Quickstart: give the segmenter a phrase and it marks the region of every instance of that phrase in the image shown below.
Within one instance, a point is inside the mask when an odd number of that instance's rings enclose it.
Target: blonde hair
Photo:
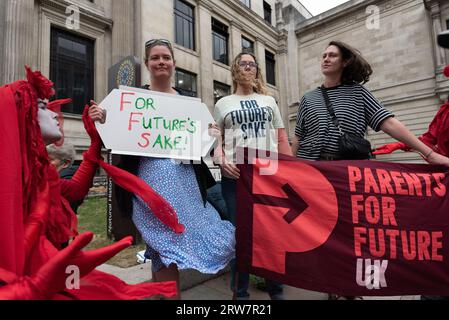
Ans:
[[[240,52],[234,59],[232,63],[231,70],[233,85],[234,89],[233,93],[235,94],[237,90],[238,83],[242,81],[238,80],[246,80],[246,78],[242,72],[239,64],[243,55],[251,55],[257,64],[257,60],[254,54],[247,52]],[[259,65],[258,65],[257,69],[257,73],[252,85],[254,92],[263,95],[268,95],[268,90],[265,82],[263,78],[262,72]]]

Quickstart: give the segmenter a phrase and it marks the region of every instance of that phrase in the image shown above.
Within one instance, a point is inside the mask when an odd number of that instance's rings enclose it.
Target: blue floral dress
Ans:
[[[153,271],[159,271],[162,267],[176,264],[179,269],[194,269],[206,274],[214,274],[226,267],[229,262],[235,257],[235,228],[230,222],[221,220],[217,211],[208,203],[204,206],[194,169],[192,164],[180,164],[169,159],[147,158],[142,157],[139,164],[138,175],[171,204],[177,213],[179,221],[185,226],[185,232],[181,234],[176,234],[166,226],[158,220],[142,200],[136,197],[133,198],[133,220],[147,245],[146,257],[152,260]]]

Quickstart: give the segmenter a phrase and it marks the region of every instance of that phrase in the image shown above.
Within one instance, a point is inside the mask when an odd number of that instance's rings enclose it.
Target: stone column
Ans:
[[[255,55],[257,59],[259,65],[262,71],[264,78],[265,82],[266,80],[266,70],[265,51],[265,43],[263,39],[259,38],[257,38],[254,45],[255,49]]]
[[[432,39],[434,47],[434,51],[436,66],[437,71],[441,70],[445,67],[446,63],[444,49],[438,46],[437,42],[437,38],[438,34],[442,32],[441,17],[441,12],[439,2],[432,2],[430,5],[430,10],[432,22],[433,29],[432,30]]]
[[[279,39],[279,47],[277,51],[276,64],[276,81],[279,92],[279,100],[278,102],[284,125],[288,134],[289,131],[289,102],[288,98],[290,97],[289,82],[291,78],[291,70],[297,69],[289,64],[288,49],[288,34],[286,30],[282,30]]]
[[[134,3],[134,30],[133,28],[134,36],[134,55],[139,58],[142,62],[144,59],[144,43],[146,40],[142,38],[142,13],[141,15],[142,9],[142,1],[146,1],[144,0],[139,0],[137,1],[133,1]]]
[[[5,30],[6,8],[6,2],[4,1],[0,1],[0,30]],[[0,32],[0,62],[4,61],[5,42],[4,37],[5,39],[5,34],[4,32]],[[4,84],[3,79],[3,74],[4,74],[3,70],[4,66],[3,63],[0,63],[0,86]]]
[[[200,68],[200,73],[198,81],[199,88],[199,97],[201,97],[203,102],[207,105],[210,111],[212,112],[214,108],[213,83],[213,66],[212,43],[211,9],[202,2],[199,3],[198,23],[201,27],[199,31],[199,37],[198,41],[199,45],[200,61],[201,61]]]
[[[230,34],[230,48],[229,57],[229,61],[231,64],[233,60],[242,50],[242,32],[241,34],[242,27],[234,21],[231,21]]]
[[[134,55],[135,50],[134,33],[134,25],[135,21],[134,12],[134,0],[121,0],[119,1],[112,1],[112,18],[114,21],[114,25],[112,31],[112,64],[115,64],[125,57],[130,55]]]
[[[9,83],[21,79],[25,78],[25,70],[24,66],[27,65],[34,69],[37,65],[38,47],[36,42],[37,36],[37,31],[35,25],[35,0],[7,0],[4,6],[5,10],[4,15],[5,19],[4,24],[4,29],[0,31],[4,34],[2,59],[0,62],[2,64],[0,78],[3,84]]]

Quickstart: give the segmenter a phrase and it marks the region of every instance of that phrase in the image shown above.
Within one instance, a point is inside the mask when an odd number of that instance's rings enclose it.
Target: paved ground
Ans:
[[[229,287],[230,279],[229,281],[230,273],[226,270],[216,277],[212,278],[189,270],[181,273],[182,299],[185,300],[232,300],[232,293]],[[115,275],[130,284],[135,284],[151,280],[151,263],[147,263],[126,269],[104,264],[96,269]],[[285,298],[289,300],[328,300],[328,294],[309,291],[301,289],[285,286],[284,291]],[[420,296],[399,296],[397,297],[364,297],[365,300],[418,300]],[[252,286],[250,288],[251,300],[269,300],[268,294]]]

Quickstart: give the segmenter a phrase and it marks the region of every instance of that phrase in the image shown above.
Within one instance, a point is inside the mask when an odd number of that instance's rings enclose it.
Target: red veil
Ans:
[[[159,294],[170,297],[176,295],[176,282],[148,283],[131,286],[111,275],[93,270],[99,265],[105,262],[132,243],[131,236],[107,247],[89,251],[81,251],[92,239],[93,233],[85,233],[76,237],[74,241],[64,250],[58,251],[58,247],[61,243],[77,235],[76,217],[61,194],[61,184],[57,172],[49,163],[37,116],[38,111],[37,99],[48,99],[54,92],[52,88],[53,83],[37,72],[33,72],[27,67],[27,81],[19,81],[0,88],[0,97],[2,114],[0,118],[0,149],[2,153],[0,160],[0,299],[137,299]],[[79,272],[81,279],[79,287],[67,288],[67,267],[75,267]],[[179,228],[175,223],[172,228]]]

